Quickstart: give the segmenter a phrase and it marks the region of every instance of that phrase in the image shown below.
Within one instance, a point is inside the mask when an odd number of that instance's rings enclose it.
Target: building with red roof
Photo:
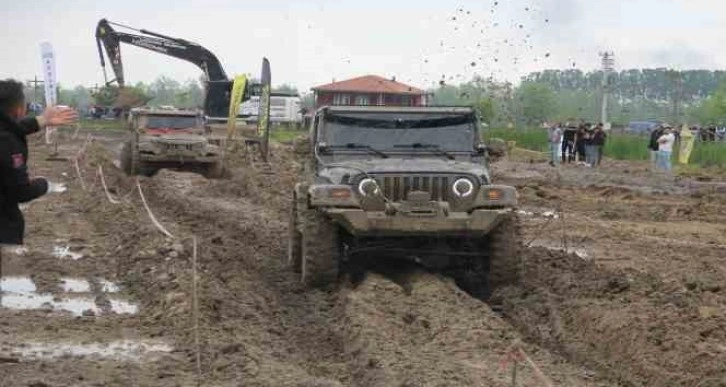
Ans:
[[[374,75],[367,75],[351,79],[319,86],[312,88],[315,95],[315,109],[328,105],[343,105],[364,106],[368,105],[389,106],[426,106],[428,93],[424,90],[398,82],[395,78],[389,79]]]

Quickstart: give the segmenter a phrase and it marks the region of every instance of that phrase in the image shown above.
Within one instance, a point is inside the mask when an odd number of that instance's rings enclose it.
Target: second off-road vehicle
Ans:
[[[307,145],[297,147],[296,152],[304,157],[306,179],[296,185],[292,197],[288,260],[307,286],[323,286],[335,282],[341,268],[354,259],[409,259],[431,268],[452,272],[464,289],[486,296],[491,287],[517,281],[519,274],[519,229],[514,208],[517,204],[516,188],[493,184],[488,169],[488,148],[481,142],[477,115],[472,108],[428,107],[335,107],[324,107],[315,113]]]
[[[200,173],[208,178],[220,178],[224,174],[223,155],[223,149],[219,144],[212,140],[209,132],[205,126],[204,117],[200,112],[171,109],[133,109],[130,113],[128,122],[130,133],[130,137],[123,145],[121,153],[121,167],[129,175],[139,175],[152,176],[162,168],[166,168]]]

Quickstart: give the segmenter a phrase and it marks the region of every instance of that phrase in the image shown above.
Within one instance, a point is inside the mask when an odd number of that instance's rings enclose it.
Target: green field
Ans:
[[[606,157],[619,160],[649,160],[648,137],[611,133],[608,137],[604,153]],[[489,129],[484,132],[484,138],[499,138],[509,141],[516,141],[518,147],[526,149],[544,152],[548,152],[547,131],[542,129]],[[693,164],[705,167],[717,166],[721,167],[726,166],[726,143],[710,143],[696,142],[690,161]]]

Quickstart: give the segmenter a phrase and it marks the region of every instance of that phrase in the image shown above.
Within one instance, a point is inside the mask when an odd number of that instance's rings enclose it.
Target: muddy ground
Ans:
[[[69,191],[33,202],[25,210],[28,222],[26,251],[6,247],[3,253],[3,306],[0,310],[0,386],[511,386],[514,366],[519,386],[726,386],[726,194],[717,177],[676,179],[651,173],[644,164],[607,162],[599,171],[570,165],[557,169],[515,157],[494,166],[497,182],[517,185],[520,191],[525,265],[523,283],[499,289],[488,304],[461,291],[452,279],[409,265],[396,265],[382,273],[370,273],[358,284],[344,278],[335,290],[306,292],[285,264],[288,201],[298,170],[287,146],[276,145],[270,170],[244,156],[236,157],[230,180],[209,181],[197,175],[167,171],[138,182],[153,213],[174,238],[166,237],[152,224],[140,198],[135,180],[125,177],[112,163],[119,144],[115,136],[95,135],[79,163],[85,191],[71,161],[46,161],[52,149],[38,142],[32,144],[32,173],[68,183]],[[60,156],[72,157],[85,145],[85,132],[74,140],[69,132],[61,141]],[[112,203],[102,188],[98,167],[103,170]],[[194,271],[199,281],[194,292]]]

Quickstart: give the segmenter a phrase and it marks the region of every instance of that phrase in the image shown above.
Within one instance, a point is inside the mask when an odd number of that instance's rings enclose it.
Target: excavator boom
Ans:
[[[204,104],[204,111],[207,116],[221,119],[227,117],[232,83],[228,78],[218,58],[211,52],[199,44],[182,39],[171,37],[146,30],[135,30],[128,27],[124,28],[139,32],[139,35],[130,33],[116,31],[113,26],[121,26],[103,19],[98,22],[96,32],[97,46],[106,84],[108,85],[116,81],[119,87],[124,87],[126,82],[124,75],[120,44],[122,43],[146,49],[193,63],[204,72],[206,80],[206,94]],[[105,48],[115,78],[109,81],[106,72],[106,62],[103,52]],[[245,99],[248,99],[251,92],[260,88],[254,86],[245,91]]]
[[[211,52],[199,44],[182,39],[175,38],[145,30],[138,30],[142,35],[138,35],[116,31],[108,20],[102,18],[96,29],[96,36],[102,67],[106,68],[102,48],[106,50],[119,86],[123,86],[124,78],[121,56],[120,43],[124,43],[153,51],[193,63],[202,70],[209,81],[228,81],[226,73],[217,57]]]

